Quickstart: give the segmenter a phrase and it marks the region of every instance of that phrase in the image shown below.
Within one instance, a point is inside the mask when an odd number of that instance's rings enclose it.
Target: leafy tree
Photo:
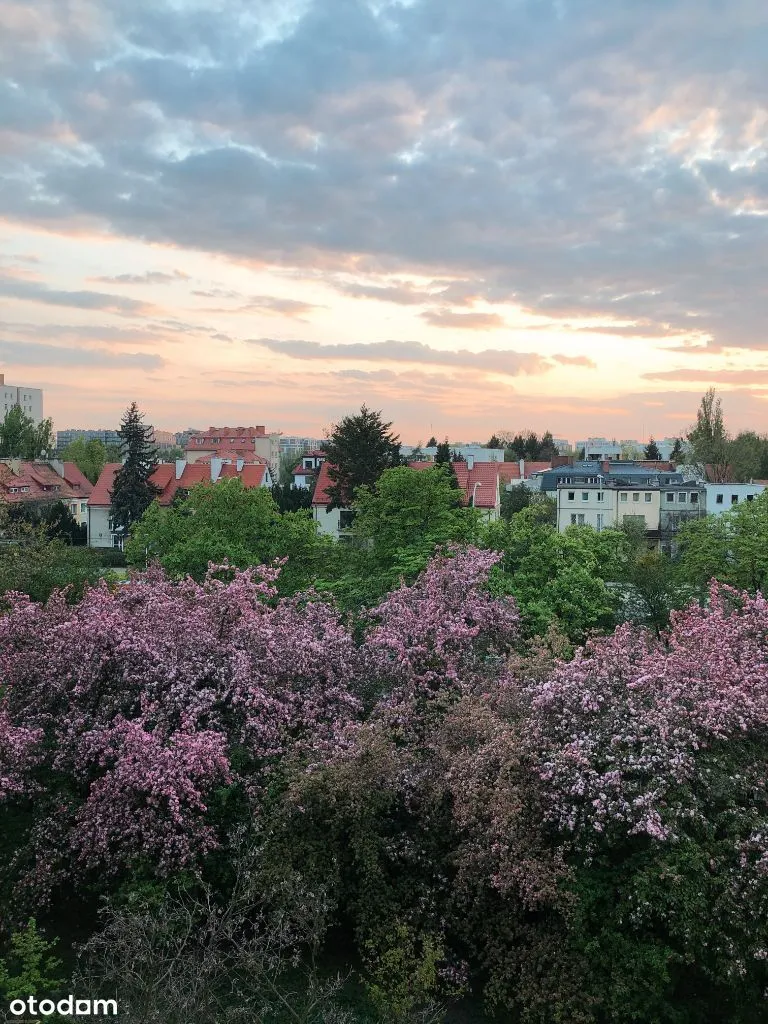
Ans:
[[[731,478],[738,482],[748,482],[761,477],[761,471],[768,453],[768,440],[752,431],[740,432],[730,443],[728,458]]]
[[[158,451],[158,458],[162,461],[167,463],[174,462],[178,460],[183,460],[185,456],[184,450],[178,446],[173,446]]]
[[[423,569],[437,546],[451,541],[469,543],[475,539],[479,525],[478,512],[463,506],[446,467],[436,466],[422,471],[403,467],[384,471],[374,488],[359,488],[355,497],[356,516],[353,531],[354,536],[368,543],[379,565],[392,574],[391,583],[395,584],[401,574],[411,578]]]
[[[62,962],[53,956],[57,941],[49,941],[39,932],[34,918],[30,918],[22,929],[15,931],[10,937],[8,958],[0,960],[0,993],[6,1001],[39,995],[49,998],[58,993],[64,981],[60,974]]]
[[[77,438],[68,445],[61,453],[60,458],[65,461],[74,463],[92,484],[96,483],[107,460],[107,454],[106,447],[100,439],[92,439],[88,441],[82,438]]]
[[[280,457],[278,476],[278,484],[285,486],[289,486],[293,484],[293,471],[301,458],[301,454],[285,452]]]
[[[525,484],[521,484],[508,488],[504,488],[501,493],[500,502],[500,515],[502,519],[509,521],[513,515],[530,505],[532,494],[531,490]]]
[[[751,501],[744,501],[719,516],[707,516],[684,525],[680,533],[680,547],[679,570],[682,579],[703,594],[712,578],[751,592],[764,591],[768,588],[768,492],[764,492]]]
[[[158,488],[151,482],[151,476],[157,465],[157,451],[152,441],[152,428],[142,423],[143,415],[139,411],[137,404],[133,402],[124,415],[119,433],[121,438],[123,464],[115,475],[112,491],[112,518],[113,530],[126,536],[133,524],[139,520],[159,492]]]
[[[153,503],[134,527],[125,547],[128,565],[142,567],[156,559],[173,576],[190,575],[199,580],[204,578],[210,562],[221,564],[226,561],[240,568],[271,563],[274,559],[288,557],[288,562],[281,576],[281,586],[292,591],[307,586],[322,559],[323,552],[331,542],[318,537],[316,525],[307,511],[291,511],[281,514],[268,488],[244,488],[240,480],[235,478],[212,484],[201,484],[191,489],[188,497],[167,508]]]
[[[451,465],[452,459],[451,451],[447,439],[446,440],[437,445],[437,447],[434,461],[438,465],[443,465],[447,466]]]
[[[297,487],[292,481],[287,484],[274,484],[271,489],[272,497],[280,512],[296,512],[302,510],[307,510],[311,508],[312,496],[313,492],[311,487]]]
[[[497,449],[501,447],[501,442],[496,434],[492,434],[487,443],[486,446],[489,449]]]
[[[671,461],[677,464],[684,461],[685,455],[681,438],[677,437],[675,440],[670,456]]]
[[[121,445],[116,445],[110,444],[105,446],[105,459],[107,463],[114,463],[121,462],[123,455],[123,450]]]
[[[697,414],[697,423],[688,433],[687,438],[691,446],[693,462],[711,467],[712,478],[714,482],[725,482],[728,478],[730,449],[729,436],[725,428],[720,399],[717,395],[715,388],[710,388],[702,398]]]
[[[328,472],[331,482],[327,490],[330,500],[329,509],[351,506],[356,488],[362,486],[373,486],[383,470],[400,465],[399,438],[390,432],[391,423],[384,423],[379,412],[371,411],[363,404],[359,414],[345,417],[338,423],[324,446],[329,466]]]
[[[33,460],[54,449],[51,419],[46,419],[36,425],[33,419],[26,415],[17,403],[7,412],[0,426],[0,458],[18,458],[26,460]]]
[[[657,445],[653,437],[651,437],[648,444],[644,450],[644,458],[647,460],[659,461],[661,458],[661,454]]]
[[[87,542],[87,530],[85,525],[80,526],[63,501],[52,501],[14,504],[8,508],[8,519],[12,522],[25,522],[34,527],[41,527],[47,540],[59,540],[67,544],[82,545]]]

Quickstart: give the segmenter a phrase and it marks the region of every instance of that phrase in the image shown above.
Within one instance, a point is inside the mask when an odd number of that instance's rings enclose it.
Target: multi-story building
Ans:
[[[323,439],[295,436],[281,435],[279,442],[280,454],[283,455],[289,454],[299,456],[306,452],[315,451],[321,449],[324,443]]]
[[[113,429],[87,429],[72,428],[58,431],[56,435],[57,450],[62,451],[71,443],[79,439],[86,441],[99,440],[106,446],[120,446],[121,440],[118,431]]]
[[[704,485],[693,481],[685,481],[676,473],[636,474],[625,475],[618,472],[592,477],[561,479],[557,485],[557,524],[560,532],[571,526],[590,526],[598,531],[610,528],[620,528],[627,523],[636,522],[641,524],[648,541],[671,554],[676,545],[677,534],[684,523],[693,518],[699,518],[706,514],[706,493]]]
[[[504,449],[491,449],[478,445],[450,445],[450,452],[466,460],[473,459],[475,463],[504,462]],[[422,461],[434,461],[437,451],[437,446],[417,448],[407,445],[400,445],[400,454],[403,459],[411,459],[415,455]]]
[[[243,458],[230,461],[213,456],[193,463],[183,460],[158,465],[149,479],[160,489],[156,500],[161,506],[169,506],[175,499],[187,496],[193,487],[202,483],[216,483],[224,480],[238,478],[245,488],[272,487],[273,480],[269,467],[263,462],[247,461]],[[123,541],[122,533],[114,530],[111,517],[111,498],[115,474],[120,468],[120,463],[109,463],[104,468],[89,498],[87,508],[88,546],[98,548],[121,548]]]
[[[766,489],[766,483],[705,483],[706,497],[706,510],[708,514],[719,515],[729,510],[744,501],[751,501]]]
[[[0,463],[0,503],[46,506],[61,500],[78,524],[82,526],[87,522],[87,502],[94,488],[74,463],[57,460],[43,461],[24,461],[17,459],[2,459]]]
[[[41,389],[23,385],[13,385],[6,383],[4,373],[0,373],[0,419],[4,417],[14,406],[19,406],[24,414],[32,419],[36,423],[43,421],[43,393]]]
[[[321,450],[310,450],[304,452],[299,463],[294,469],[292,473],[294,486],[305,488],[314,488],[320,469],[325,459],[325,453]]]
[[[163,430],[153,429],[153,441],[156,447],[161,451],[176,447],[176,436],[174,432]]]
[[[278,479],[280,467],[280,442],[281,434],[277,432],[267,432],[263,425],[252,427],[211,427],[201,433],[190,436],[185,449],[188,462],[193,463],[203,456],[216,456],[224,459],[241,456],[247,453],[255,454],[266,461],[274,478]]]

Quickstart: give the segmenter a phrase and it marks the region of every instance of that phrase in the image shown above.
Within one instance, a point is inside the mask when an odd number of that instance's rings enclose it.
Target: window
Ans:
[[[736,494],[732,494],[731,497],[731,504],[733,505],[738,503],[738,495]]]
[[[574,501],[575,499],[575,492],[569,490],[568,495],[568,500],[570,501]]]
[[[623,502],[627,502],[628,498],[627,493],[623,491],[620,495],[620,501]]]
[[[753,501],[754,495],[747,495],[746,498],[747,501]]]
[[[581,497],[582,497],[582,501],[588,501],[589,496],[589,492],[582,492]]]
[[[578,525],[584,525],[585,523],[585,518],[584,514],[579,514],[578,517]]]
[[[633,502],[639,502],[640,498],[640,496],[639,492],[636,492],[632,494]]]
[[[688,497],[686,492],[680,492],[678,495],[678,503],[686,503],[687,501],[687,497]]]
[[[698,504],[698,502],[699,496],[697,492],[692,492],[690,495],[690,502],[693,504]]]
[[[644,499],[646,503],[650,503],[652,498],[652,497],[651,493],[646,492],[644,495]]]
[[[673,492],[669,492],[665,494],[665,499],[667,503],[670,503],[674,502],[674,494]]]
[[[597,531],[600,532],[603,527],[603,514],[598,513],[596,517],[597,521]]]
[[[577,523],[577,515],[575,514],[571,514],[570,517],[570,521],[573,526]]]
[[[724,497],[722,493],[716,495],[716,504],[723,504],[723,499]]]
[[[604,499],[604,492],[600,491],[599,491],[596,496],[597,497],[597,501],[602,502]]]
[[[339,519],[339,529],[342,530],[350,529],[352,527],[356,513],[352,510],[340,510]]]

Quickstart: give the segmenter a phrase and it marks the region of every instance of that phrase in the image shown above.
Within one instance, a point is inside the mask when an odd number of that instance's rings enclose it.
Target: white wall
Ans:
[[[706,483],[705,487],[706,491],[706,514],[719,515],[729,510],[744,501],[753,499],[765,490],[765,484],[752,483],[716,484]]]
[[[94,548],[113,548],[113,535],[109,526],[110,508],[88,506],[88,546]]]

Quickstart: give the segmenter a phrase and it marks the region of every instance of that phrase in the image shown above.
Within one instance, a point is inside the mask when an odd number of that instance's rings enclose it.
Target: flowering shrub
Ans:
[[[275,586],[280,568],[212,568],[204,582],[173,582],[155,568],[116,591],[95,587],[75,607],[56,596],[44,608],[16,595],[0,622],[0,844],[5,821],[16,829],[10,873],[18,895],[51,896],[67,884],[115,886],[127,877],[162,879],[181,870],[226,871],[228,831],[258,818],[272,877],[300,877],[310,891],[322,891],[355,942],[361,959],[396,964],[402,979],[371,977],[369,988],[398,1006],[408,972],[427,964],[423,996],[428,1002],[482,980],[483,994],[505,1020],[515,1013],[524,1024],[731,1021],[747,1024],[765,1019],[768,965],[768,601],[715,585],[708,605],[674,613],[669,631],[659,637],[627,625],[573,653],[557,629],[522,651],[517,607],[488,586],[498,554],[453,548],[434,559],[412,586],[403,585],[353,625],[315,594],[280,599]]]

